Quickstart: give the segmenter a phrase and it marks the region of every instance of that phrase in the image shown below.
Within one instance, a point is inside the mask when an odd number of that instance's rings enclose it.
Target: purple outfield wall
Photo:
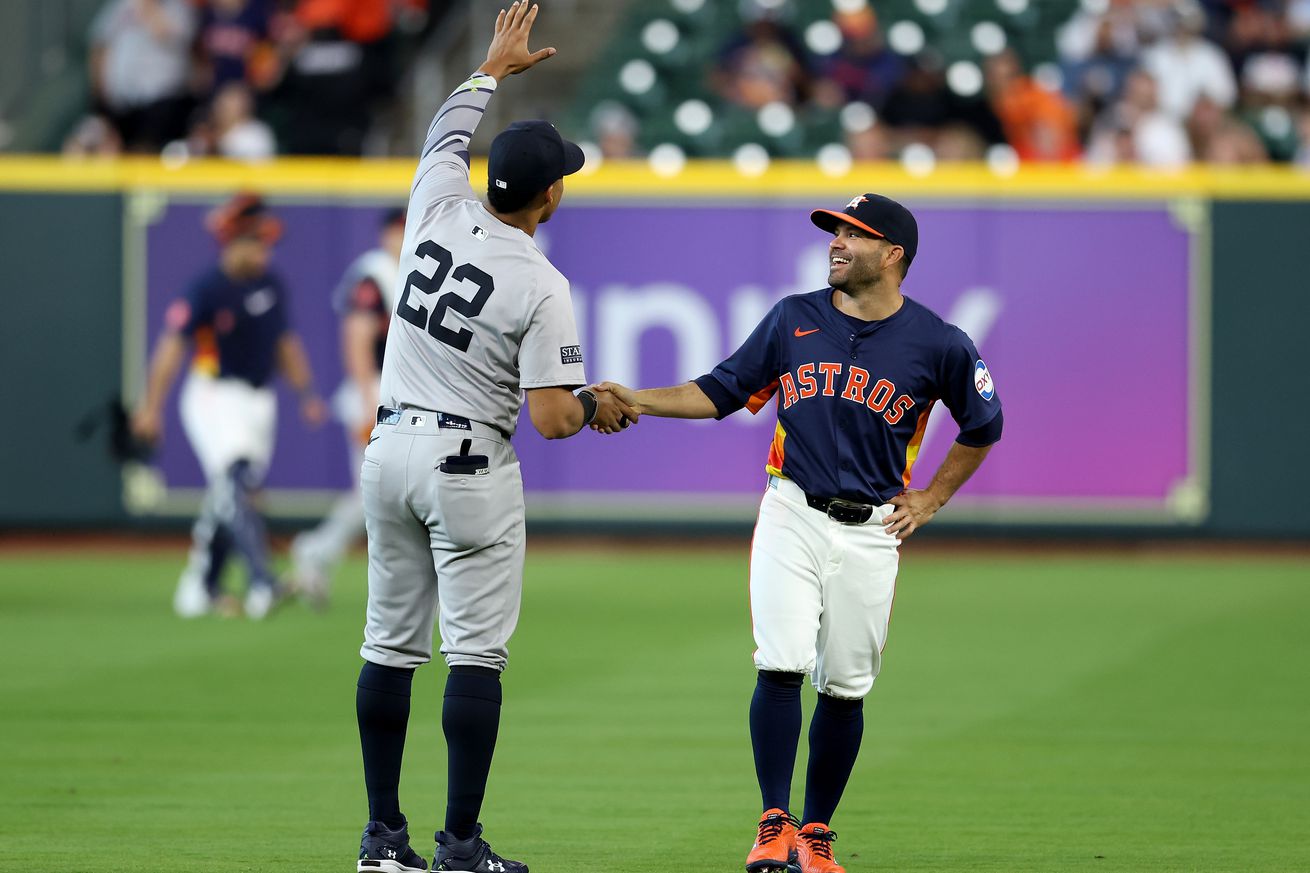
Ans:
[[[1160,507],[1197,466],[1189,456],[1190,238],[1162,204],[1092,207],[1050,202],[949,205],[910,202],[922,227],[919,254],[903,290],[971,333],[994,377],[1006,411],[1006,436],[957,501],[979,509]],[[648,387],[686,380],[709,370],[735,347],[780,296],[824,286],[826,235],[809,224],[806,205],[793,203],[616,205],[594,202],[569,204],[537,236],[548,257],[571,279],[589,377]],[[516,439],[530,502],[541,510],[622,506],[638,513],[661,506],[749,504],[760,491],[774,417],[772,403],[757,417],[743,411],[720,423],[647,419],[622,436],[603,438],[589,432],[567,441],[546,443],[524,422]],[[373,242],[381,207],[339,203],[314,205],[278,204],[287,231],[274,260],[292,291],[292,313],[326,394],[340,379],[336,322],[327,298],[346,264]],[[206,206],[173,202],[147,230],[147,330],[153,342],[168,301],[217,255],[201,224]],[[284,489],[345,488],[349,478],[341,428],[306,429],[284,390],[277,448],[267,483],[275,496]],[[182,435],[173,403],[159,465],[170,487],[198,487],[202,475]],[[912,484],[923,488],[957,432],[947,410],[938,405]]]

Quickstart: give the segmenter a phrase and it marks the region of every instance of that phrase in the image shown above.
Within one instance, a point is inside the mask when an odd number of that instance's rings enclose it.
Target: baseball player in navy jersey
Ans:
[[[804,873],[843,873],[833,855],[831,821],[854,764],[863,732],[862,703],[880,670],[894,594],[900,542],[928,522],[977,469],[1002,432],[1001,406],[991,376],[969,337],[899,290],[917,250],[917,224],[908,209],[886,197],[865,193],[839,211],[815,210],[810,219],[832,235],[828,287],[781,300],[734,354],[708,374],[682,386],[636,391],[606,382],[596,388],[615,393],[639,414],[683,418],[722,418],[744,407],[756,413],[776,395],[778,420],[766,466],[769,481],[760,508],[751,554],[750,591],[757,679],[749,720],[763,810],[745,867],[754,873],[798,865]],[[961,429],[958,438],[925,490],[910,489],[911,475],[931,410],[941,400]],[[791,815],[791,781],[801,726],[800,689],[807,674],[819,693],[809,735],[809,757],[802,816]]]
[[[293,560],[292,585],[316,607],[326,604],[331,573],[344,554],[365,532],[364,513],[358,482],[364,447],[376,422],[380,373],[394,299],[399,259],[404,236],[405,214],[403,209],[389,210],[383,219],[378,246],[362,254],[351,263],[332,294],[331,305],[341,320],[340,345],[345,379],[333,398],[333,411],[344,428],[354,488],[335,502],[330,512],[317,527],[297,536],[290,547]]]
[[[253,501],[272,454],[276,421],[276,397],[270,383],[278,370],[302,398],[302,415],[313,424],[321,423],[326,409],[313,390],[311,371],[301,343],[290,327],[284,283],[268,265],[282,226],[256,195],[240,194],[208,216],[208,226],[222,247],[219,264],[201,275],[167,310],[165,329],[154,350],[145,391],[132,420],[136,437],[154,443],[162,433],[162,406],[191,346],[193,363],[180,395],[180,413],[186,434],[204,472],[208,486],[200,515],[193,528],[193,546],[175,595],[174,606],[179,616],[195,617],[213,609],[221,576],[229,552],[235,547],[247,566],[249,581],[244,607],[247,617],[260,620],[270,611],[278,594],[270,565],[263,521]]]
[[[592,422],[612,431],[637,414],[611,394],[573,393],[586,383],[567,281],[533,243],[537,226],[554,215],[563,193],[563,178],[583,167],[582,151],[545,122],[517,122],[495,137],[489,150],[486,200],[480,200],[469,186],[468,146],[489,100],[501,81],[554,54],[554,48],[531,52],[526,44],[538,7],[517,2],[498,16],[485,63],[442,104],[426,137],[410,195],[397,298],[382,370],[378,418],[360,469],[369,549],[369,597],[356,700],[370,818],[361,840],[358,872],[418,873],[430,867],[411,846],[398,795],[413,672],[432,658],[434,619],[440,628],[441,652],[448,667],[441,721],[448,748],[448,789],[444,830],[438,833],[433,870],[473,873],[526,873],[528,865],[501,857],[484,841],[478,820],[499,726],[502,672],[519,612],[524,554],[524,508],[520,468],[511,441],[525,393],[532,424],[547,438],[568,438]]]

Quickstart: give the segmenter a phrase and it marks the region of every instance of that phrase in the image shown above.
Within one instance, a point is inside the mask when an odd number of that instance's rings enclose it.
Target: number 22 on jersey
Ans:
[[[410,271],[396,309],[397,315],[420,329],[424,329],[435,339],[462,352],[468,351],[473,335],[468,328],[453,330],[442,323],[448,309],[469,318],[476,317],[482,310],[494,290],[494,282],[491,276],[476,266],[466,263],[453,268],[452,252],[430,240],[421,243],[414,252],[418,257],[435,261],[437,266],[430,277],[419,270]],[[440,296],[431,310],[424,306],[410,303],[411,288],[429,296],[439,290],[448,278],[477,287],[477,293],[470,299],[464,298],[454,291],[448,291]]]

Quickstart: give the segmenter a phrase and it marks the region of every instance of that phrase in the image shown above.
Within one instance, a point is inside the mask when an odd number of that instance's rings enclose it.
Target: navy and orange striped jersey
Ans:
[[[960,427],[959,443],[986,446],[1000,439],[1001,404],[989,371],[968,335],[907,296],[897,312],[883,320],[866,322],[842,313],[834,304],[832,287],[788,297],[778,303],[734,354],[696,382],[715,405],[719,419],[744,407],[758,413],[776,393],[778,400],[778,422],[766,465],[769,473],[789,478],[810,495],[881,504],[908,487],[931,410],[940,399]]]
[[[218,267],[214,267],[197,278],[185,294],[171,304],[165,315],[167,327],[192,339],[194,344],[193,366],[199,371],[216,377],[241,379],[260,388],[272,378],[277,364],[277,343],[289,328],[285,288],[281,279],[272,271],[252,280],[235,280]]]

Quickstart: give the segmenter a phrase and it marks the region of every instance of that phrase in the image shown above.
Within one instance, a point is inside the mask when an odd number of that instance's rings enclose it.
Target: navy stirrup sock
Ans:
[[[863,701],[836,698],[828,695],[819,694],[809,733],[810,748],[803,822],[830,824],[851,773],[859,751],[863,729]]]
[[[801,688],[805,674],[770,671],[759,671],[750,707],[750,731],[757,777],[761,792],[764,811],[774,808],[789,810],[791,785],[801,728]]]
[[[384,666],[366,662],[360,672],[357,688],[356,704],[370,814],[370,820],[382,822],[390,829],[397,829],[405,823],[399,804],[398,791],[410,704],[411,687],[414,670]]]
[[[492,668],[468,665],[451,666],[444,694],[442,720],[448,754],[448,792],[445,831],[459,841],[474,837],[497,738],[502,696],[499,671]]]

